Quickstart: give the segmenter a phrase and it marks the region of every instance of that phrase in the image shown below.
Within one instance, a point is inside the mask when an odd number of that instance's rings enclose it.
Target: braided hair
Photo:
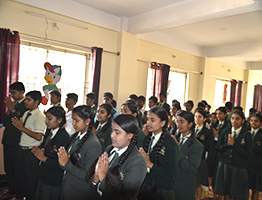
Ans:
[[[185,111],[183,110],[179,110],[176,114],[177,118],[179,116],[183,118],[189,123],[194,122],[194,115],[190,112]],[[193,143],[192,137],[193,139],[195,136],[195,132],[193,124],[190,129],[191,135],[188,140],[187,145],[189,148]]]
[[[154,113],[161,121],[165,121],[165,125],[162,128],[162,132],[160,137],[156,145],[154,155],[154,159],[153,163],[156,165],[158,165],[158,163],[159,153],[162,147],[164,138],[167,133],[168,121],[168,116],[166,111],[164,108],[156,106],[153,106],[149,111],[149,113]],[[153,133],[151,131],[148,136],[144,145],[144,149],[146,153],[148,151],[148,147]],[[157,175],[155,174],[154,173],[152,180],[151,190],[154,194],[157,190],[157,188],[155,180]]]
[[[90,119],[90,123],[89,123],[87,132],[77,145],[76,148],[76,150],[70,154],[70,159],[72,163],[73,164],[79,166],[79,162],[81,162],[81,157],[79,154],[81,148],[88,138],[92,131],[92,130],[94,115],[91,109],[91,106],[85,105],[75,107],[71,112],[76,114],[84,121],[88,119]],[[71,136],[70,140],[66,146],[67,147],[65,147],[68,152],[69,148],[74,140],[78,135],[78,131]]]
[[[136,118],[138,122],[139,128],[142,128],[139,118],[138,113],[137,107],[136,103],[132,100],[126,100],[122,105],[122,106],[127,105],[129,109],[132,113],[133,114],[137,113],[136,114]]]
[[[98,110],[100,107],[104,108],[107,113],[107,117],[108,116],[111,114],[110,118],[108,120],[104,126],[102,127],[101,131],[104,132],[106,131],[111,124],[112,123],[112,119],[114,115],[114,111],[112,106],[110,104],[106,103],[103,103],[99,105]],[[95,124],[94,123],[95,128],[97,128],[100,122],[97,120]]]

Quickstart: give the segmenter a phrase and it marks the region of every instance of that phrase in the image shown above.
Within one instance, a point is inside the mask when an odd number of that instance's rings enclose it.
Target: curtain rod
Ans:
[[[222,81],[231,81],[232,79],[221,77],[214,75],[212,75],[212,77]],[[247,81],[241,81],[245,84],[247,84]],[[242,80],[237,80],[240,81]]]
[[[202,72],[195,71],[189,70],[187,70],[179,68],[175,68],[171,66],[171,69],[183,72],[190,73],[198,74],[202,75],[204,73]],[[154,61],[149,62],[151,61],[146,61],[138,59],[137,60],[137,61],[142,62],[149,64],[153,62]]]
[[[59,40],[48,39],[41,37],[36,36],[22,33],[20,33],[18,34],[22,36],[22,39],[20,40],[23,40],[23,37],[29,37],[43,40],[53,42],[62,44],[66,45],[70,45],[70,46],[86,49],[90,49],[91,51],[91,47],[84,46],[71,43],[59,41]],[[120,52],[115,52],[104,50],[102,51],[104,52],[117,55],[118,57],[120,54]]]

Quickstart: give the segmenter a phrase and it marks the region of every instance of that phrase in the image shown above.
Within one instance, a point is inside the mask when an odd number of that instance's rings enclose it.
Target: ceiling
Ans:
[[[73,0],[74,1],[102,11],[120,17],[124,17],[128,19],[128,26],[127,31],[136,34],[145,34],[155,32],[160,32],[167,35],[193,44],[207,49],[212,47],[213,53],[215,48],[218,48],[235,45],[239,53],[240,44],[244,48],[241,54],[237,54],[234,49],[227,55],[219,55],[222,57],[230,56],[247,62],[258,61],[262,61],[262,5],[260,0],[236,0],[226,1],[222,0],[218,1],[200,0],[124,0]],[[248,52],[244,44],[255,44],[257,52],[252,51]],[[213,54],[214,57],[220,57]],[[230,5],[228,2],[232,2]]]

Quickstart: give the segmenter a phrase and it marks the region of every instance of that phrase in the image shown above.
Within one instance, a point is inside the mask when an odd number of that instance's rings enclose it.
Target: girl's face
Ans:
[[[211,124],[216,121],[217,121],[216,115],[215,114],[211,114],[209,118]]]
[[[173,117],[175,117],[176,113],[178,109],[176,107],[172,106],[171,107],[170,112]]]
[[[255,129],[255,130],[259,128],[260,128],[261,124],[261,123],[257,117],[253,116],[252,118],[251,116],[250,122],[251,128]]]
[[[188,121],[184,118],[180,116],[177,116],[176,121],[177,127],[180,133],[185,134],[186,134],[186,135],[190,133],[190,128],[191,128],[193,124],[192,122],[188,123]]]
[[[216,116],[219,121],[224,121],[227,115],[219,110],[216,111]]]
[[[119,125],[114,122],[112,124],[112,132],[111,134],[112,146],[116,147],[120,149],[121,149],[129,145],[131,140],[133,136],[133,134],[131,133],[126,133]]]
[[[135,113],[131,113],[133,112],[129,109],[128,105],[122,105],[121,110],[121,114],[129,114],[134,116],[135,118],[137,114]]]
[[[196,112],[194,116],[194,120],[196,124],[196,125],[201,126],[203,125],[206,120],[206,118],[204,118],[204,117],[201,113],[197,112]]]
[[[51,114],[52,113],[47,112],[46,114],[45,112],[46,117],[45,122],[48,129],[55,129],[59,127],[61,122],[62,122],[62,118],[58,118]]]
[[[89,126],[90,120],[89,118],[84,121],[83,119],[79,117],[76,113],[72,113],[73,122],[72,123],[76,132],[81,132],[82,134],[86,132],[87,132]]]
[[[163,131],[162,130],[162,129],[166,122],[165,121],[161,121],[161,119],[155,114],[151,112],[148,112],[147,121],[147,127],[149,132],[154,132],[155,135]]]
[[[231,118],[231,122],[232,126],[235,130],[241,127],[242,125],[245,121],[245,120],[240,117],[240,115],[233,113],[235,114],[232,114]]]
[[[111,116],[111,114],[107,115],[109,114],[107,112],[103,106],[100,106],[98,109],[97,114],[96,112],[97,120],[98,121],[102,124],[103,124],[108,121],[108,120]]]

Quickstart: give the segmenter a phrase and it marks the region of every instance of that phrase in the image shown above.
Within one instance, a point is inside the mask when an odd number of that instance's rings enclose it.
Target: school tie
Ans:
[[[219,132],[222,127],[222,123],[220,123],[218,127],[218,130]]]
[[[255,137],[255,131],[253,131],[252,134],[253,137]]]
[[[198,127],[195,132],[195,134],[198,134],[199,130]]]
[[[153,151],[152,145],[155,138],[155,137],[154,135],[151,139],[151,140],[148,146],[148,153],[151,153],[152,149]]]
[[[233,131],[233,139],[235,140],[237,136],[236,131]]]
[[[100,131],[102,126],[99,124],[97,130],[98,131]]]
[[[119,154],[115,151],[114,150],[114,155],[112,159],[110,160],[109,165],[109,169],[111,167],[114,162],[119,156]]]
[[[23,124],[25,126],[28,118],[33,114],[30,112],[28,112]]]
[[[183,138],[180,138],[179,145],[180,148],[184,143],[185,137],[181,137]]]
[[[68,154],[72,154],[71,153],[74,148],[78,143],[80,141],[80,137],[79,136],[75,138],[74,142],[73,142],[69,151]]]
[[[51,139],[53,135],[52,130],[51,130],[45,142],[44,146],[46,146]]]

